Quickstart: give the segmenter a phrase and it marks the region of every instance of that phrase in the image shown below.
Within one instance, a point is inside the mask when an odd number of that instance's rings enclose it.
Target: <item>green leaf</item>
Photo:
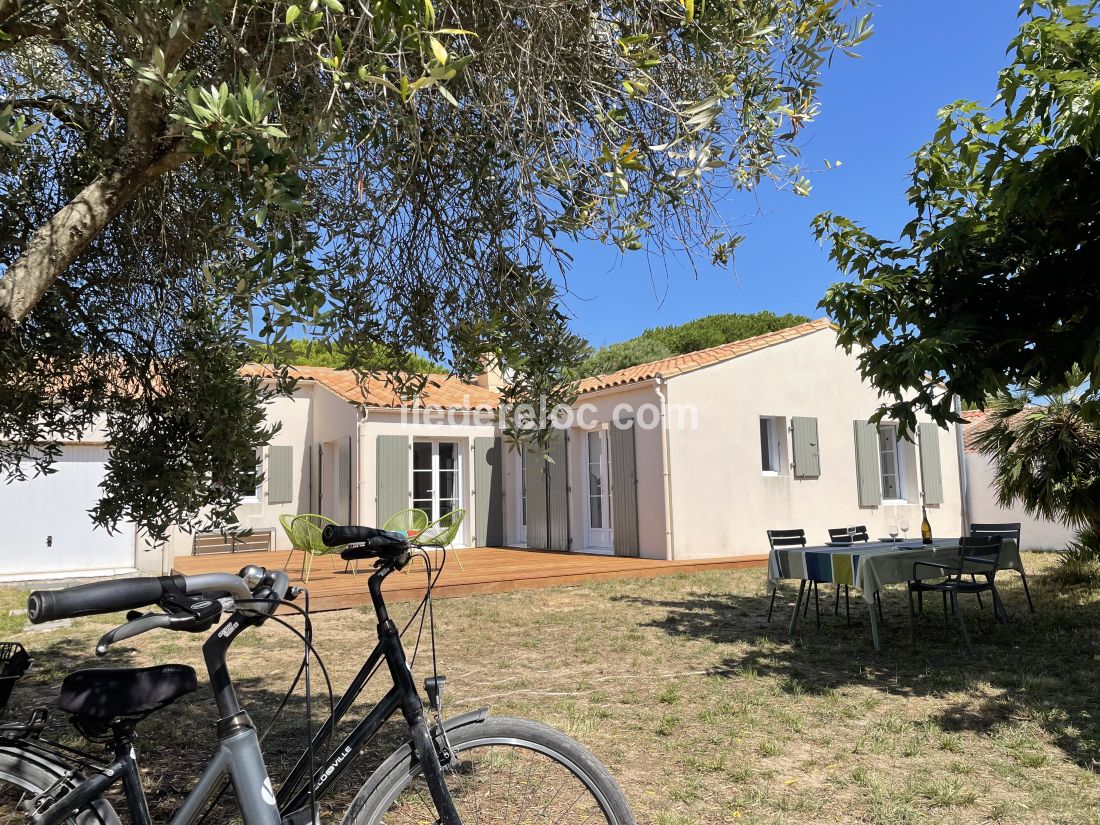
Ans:
[[[447,50],[440,41],[433,36],[429,36],[429,41],[431,49],[435,58],[440,64],[445,65],[449,57],[449,54]]]
[[[342,14],[344,13],[344,8],[342,4],[337,0],[324,0],[325,4],[331,11]]]
[[[285,22],[288,26],[294,23],[299,17],[302,11],[298,5],[292,5],[287,8],[285,15]]]

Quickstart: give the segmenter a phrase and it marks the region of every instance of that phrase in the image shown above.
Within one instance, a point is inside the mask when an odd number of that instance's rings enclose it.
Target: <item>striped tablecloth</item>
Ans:
[[[896,543],[884,542],[858,542],[852,545],[778,548],[772,550],[769,557],[769,583],[772,590],[781,579],[808,580],[826,583],[846,584],[859,588],[865,601],[872,604],[875,592],[890,583],[903,583],[912,579],[914,563],[918,561],[952,562],[959,557],[958,539],[936,539],[930,547],[917,540]],[[1016,542],[1008,538],[1003,542],[1000,559],[1000,568],[1020,569],[1021,563]],[[984,569],[975,565],[974,571]]]

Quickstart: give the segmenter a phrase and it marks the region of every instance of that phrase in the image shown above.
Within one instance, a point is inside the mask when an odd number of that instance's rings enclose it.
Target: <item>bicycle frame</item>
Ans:
[[[194,825],[227,777],[232,783],[245,825],[280,825],[288,815],[307,809],[311,797],[308,783],[295,791],[309,772],[309,752],[302,754],[276,795],[266,769],[255,727],[240,706],[226,664],[226,652],[238,634],[262,621],[261,617],[236,611],[202,646],[219,714],[217,752],[170,821],[169,825]],[[319,799],[336,781],[374,735],[400,709],[412,733],[412,743],[443,825],[462,825],[443,778],[440,763],[445,750],[429,729],[397,629],[388,614],[381,592],[382,581],[396,568],[384,564],[369,579],[368,586],[378,621],[378,643],[312,741],[315,750],[321,746],[358,697],[376,665],[384,658],[394,685],[314,773],[314,796]],[[115,761],[94,773],[45,810],[29,817],[33,825],[58,825],[76,809],[90,802],[121,780],[134,825],[152,825],[138,770],[137,756],[132,735],[117,736]]]

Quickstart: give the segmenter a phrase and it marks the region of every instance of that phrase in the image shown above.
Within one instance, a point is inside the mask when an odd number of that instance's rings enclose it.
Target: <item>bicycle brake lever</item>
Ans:
[[[153,629],[170,626],[173,618],[167,614],[159,613],[147,613],[129,621],[107,632],[96,645],[95,652],[98,657],[106,654],[109,646],[119,641],[136,636]]]

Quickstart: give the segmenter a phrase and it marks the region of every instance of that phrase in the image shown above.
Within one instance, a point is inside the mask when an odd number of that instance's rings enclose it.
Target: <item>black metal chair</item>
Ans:
[[[869,542],[869,534],[866,525],[858,525],[854,535],[850,535],[847,528],[827,528],[830,542],[841,542],[845,543],[852,542]],[[851,626],[849,595],[849,586],[845,584],[837,584],[834,605],[834,616],[839,613],[839,601],[842,588],[843,589],[846,611],[846,625]],[[875,599],[881,616],[881,604],[876,590]]]
[[[976,523],[970,525],[970,537],[987,536],[999,536],[1005,539],[1011,539],[1015,541],[1018,550],[1020,549],[1021,523]],[[1035,612],[1034,607],[1021,557],[1021,563],[1018,571],[1021,577],[1025,594],[1031,614]]]
[[[999,568],[999,560],[1003,539],[998,535],[972,537],[960,537],[959,542],[960,551],[958,558],[948,563],[918,561],[914,563],[912,577],[908,584],[908,592],[911,638],[916,641],[916,613],[914,607],[914,593],[939,592],[943,595],[945,624],[947,624],[947,601],[950,596],[952,608],[959,621],[960,629],[968,655],[972,655],[973,651],[958,598],[962,594],[989,592],[992,597],[995,613],[1004,625],[1011,641],[1012,636],[1006,611],[994,581]],[[971,575],[971,580],[963,579],[964,575]],[[928,582],[927,577],[937,580]]]
[[[780,529],[776,530],[768,529],[767,534],[771,550],[782,547],[806,546],[806,538],[804,529]],[[817,626],[820,627],[820,614],[817,581],[802,579],[800,583],[800,594],[809,581],[815,597],[815,608],[817,616]],[[767,620],[770,623],[772,617],[778,586],[772,591]],[[809,597],[807,593],[806,604],[806,611],[808,611]]]

